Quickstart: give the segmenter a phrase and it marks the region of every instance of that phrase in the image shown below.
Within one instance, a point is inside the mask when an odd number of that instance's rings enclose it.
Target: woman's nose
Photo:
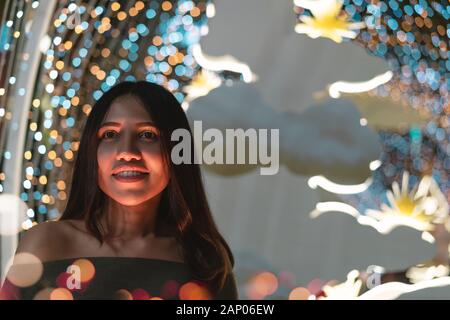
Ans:
[[[135,143],[131,137],[124,137],[123,141],[121,141],[118,147],[117,154],[117,160],[120,160],[131,161],[132,159],[139,160],[141,159],[141,154]]]

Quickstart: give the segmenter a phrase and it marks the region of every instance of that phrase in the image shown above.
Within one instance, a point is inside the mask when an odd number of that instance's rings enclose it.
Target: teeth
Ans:
[[[143,175],[144,173],[136,171],[125,171],[121,172],[115,175],[118,175],[116,176],[127,177],[131,177]]]

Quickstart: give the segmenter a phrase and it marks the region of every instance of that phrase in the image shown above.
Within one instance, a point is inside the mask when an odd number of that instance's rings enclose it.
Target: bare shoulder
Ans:
[[[39,223],[24,233],[18,244],[17,253],[25,252],[33,254],[42,261],[48,261],[58,259],[68,248],[74,236],[74,227],[70,220],[65,221],[50,221]]]

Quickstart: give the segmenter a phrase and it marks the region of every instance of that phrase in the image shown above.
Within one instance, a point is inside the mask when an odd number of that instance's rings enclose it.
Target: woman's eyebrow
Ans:
[[[102,124],[101,124],[100,128],[108,126],[115,127],[121,127],[121,124],[117,122],[106,122]],[[152,122],[140,122],[135,124],[136,127],[151,126],[155,127],[154,126],[156,125]]]

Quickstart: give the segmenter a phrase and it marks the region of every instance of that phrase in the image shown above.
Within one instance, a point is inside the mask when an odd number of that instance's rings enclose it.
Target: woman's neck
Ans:
[[[160,194],[158,196],[136,206],[125,206],[111,199],[108,199],[104,214],[103,224],[106,228],[106,238],[113,240],[121,240],[125,241],[130,240],[136,240],[142,238],[155,236],[156,230],[156,223],[161,196]]]

